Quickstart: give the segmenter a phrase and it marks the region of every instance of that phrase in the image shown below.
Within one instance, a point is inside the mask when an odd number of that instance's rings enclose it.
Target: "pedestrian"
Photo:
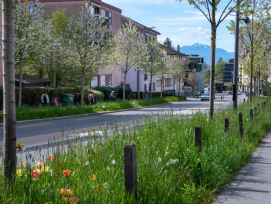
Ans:
[[[81,104],[81,95],[79,90],[76,95],[76,101],[77,103],[75,104]]]
[[[94,98],[91,90],[88,96],[88,99],[89,105],[93,105],[94,101]]]
[[[45,90],[41,97],[41,100],[44,105],[44,107],[48,104],[50,103],[48,95],[46,91]]]
[[[114,101],[115,100],[114,91],[112,91],[110,95],[110,101]]]
[[[55,106],[59,106],[59,104],[57,98],[55,98],[54,104]]]

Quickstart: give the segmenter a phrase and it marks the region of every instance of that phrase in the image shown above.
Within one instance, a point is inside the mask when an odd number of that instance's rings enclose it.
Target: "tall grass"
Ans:
[[[16,120],[19,121],[37,119],[56,117],[60,117],[64,116],[84,114],[101,112],[102,111],[110,111],[134,108],[146,106],[179,101],[186,99],[183,97],[169,97],[167,98],[163,98],[143,99],[138,101],[104,102],[95,104],[91,106],[87,105],[81,106],[69,106],[65,107],[55,106],[53,107],[49,105],[45,107],[22,107],[19,111],[17,108],[16,115]],[[0,122],[3,123],[3,112],[2,110],[0,118]]]
[[[137,158],[137,180],[138,198],[136,203],[160,204],[165,203],[208,203],[217,192],[235,176],[239,168],[245,164],[265,133],[271,127],[271,103],[267,104],[266,108],[255,115],[252,125],[249,119],[249,109],[257,103],[238,105],[238,112],[243,112],[244,130],[243,138],[239,137],[238,115],[229,108],[218,110],[215,114],[213,120],[207,120],[208,116],[202,113],[195,113],[190,119],[178,118],[172,114],[160,116],[158,121],[154,121],[150,118],[146,118],[146,123],[139,128],[130,129],[128,123],[122,131],[112,131],[110,136],[108,130],[104,130],[104,140],[95,135],[94,138],[83,138],[88,141],[88,145],[81,145],[80,140],[68,144],[66,153],[57,152],[53,155],[54,161],[45,160],[45,166],[51,167],[49,172],[43,172],[34,180],[30,174],[38,164],[21,167],[21,175],[17,176],[14,194],[5,194],[6,203],[62,203],[61,188],[72,189],[72,195],[64,195],[68,198],[73,197],[79,198],[79,203],[135,203],[134,198],[126,194],[124,180],[124,145],[129,144],[136,144]],[[203,133],[202,151],[200,153],[195,147],[194,131],[196,125],[201,125]],[[229,133],[224,133],[224,117],[230,117],[230,129]],[[71,170],[71,176],[64,176],[62,171],[67,169]],[[2,167],[0,169],[0,179],[3,179]],[[93,181],[93,173],[97,178]],[[4,195],[0,193],[0,201]],[[1,193],[4,187],[0,186]]]

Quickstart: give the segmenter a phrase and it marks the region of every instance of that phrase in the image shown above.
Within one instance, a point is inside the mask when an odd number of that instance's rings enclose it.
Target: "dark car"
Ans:
[[[173,96],[173,93],[175,97],[176,95],[175,90],[166,90],[164,91],[166,94],[166,96]]]

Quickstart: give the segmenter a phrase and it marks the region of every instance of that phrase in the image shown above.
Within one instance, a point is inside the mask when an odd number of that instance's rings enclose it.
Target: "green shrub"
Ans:
[[[91,90],[94,97],[94,102],[95,104],[99,102],[103,102],[104,97],[104,93],[100,91],[88,89],[85,89],[84,92],[84,104],[88,104],[88,95],[90,92]]]
[[[125,93],[125,99],[129,99],[129,101],[132,97],[132,92],[131,88],[126,86]],[[118,98],[123,98],[123,86],[121,85],[116,87],[116,91]]]
[[[102,100],[106,101],[110,101],[110,95],[113,90],[114,92],[115,98],[118,98],[118,92],[117,88],[106,87],[104,86],[102,87],[94,87],[93,90],[97,90],[103,92],[104,94],[104,99]]]

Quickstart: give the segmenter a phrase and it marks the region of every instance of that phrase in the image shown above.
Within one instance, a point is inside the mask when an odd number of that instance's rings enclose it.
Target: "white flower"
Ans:
[[[165,165],[169,166],[170,164],[174,164],[179,163],[179,159],[170,159],[170,161]]]
[[[108,165],[107,168],[108,172],[110,169]]]
[[[158,158],[158,163],[161,162],[162,159],[159,157]]]
[[[116,164],[116,161],[113,159],[111,163],[114,165]]]
[[[166,150],[165,155],[166,156],[169,154]]]
[[[108,187],[108,183],[106,181],[103,185],[105,189]]]
[[[102,106],[103,109],[106,107]]]
[[[86,162],[85,165],[89,165],[89,162]]]

